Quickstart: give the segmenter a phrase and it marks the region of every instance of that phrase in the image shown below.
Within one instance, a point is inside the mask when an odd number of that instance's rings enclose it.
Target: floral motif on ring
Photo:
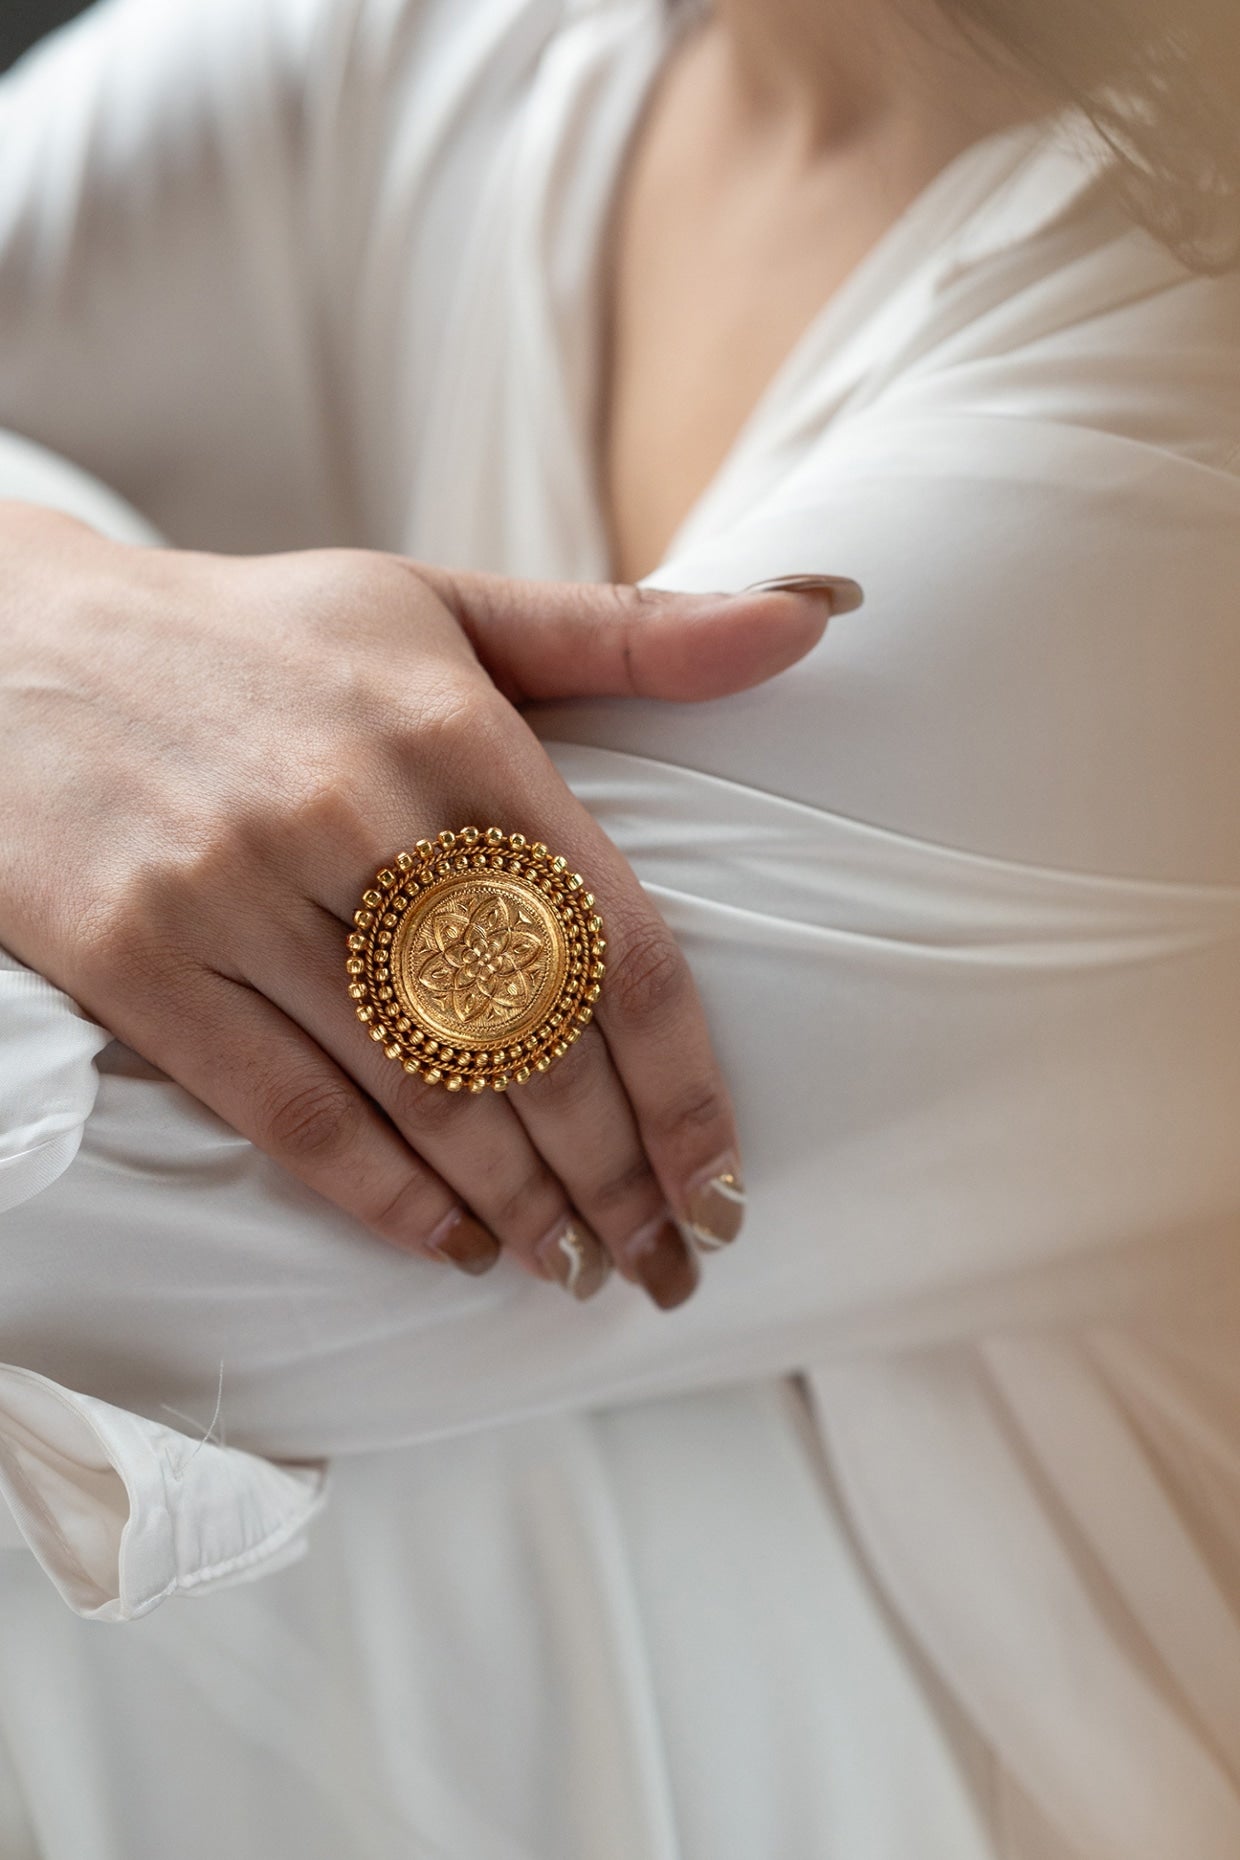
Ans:
[[[429,996],[466,1026],[488,1019],[504,1020],[522,1012],[531,1000],[546,962],[542,938],[506,897],[484,893],[468,905],[448,900],[425,925],[413,977]]]

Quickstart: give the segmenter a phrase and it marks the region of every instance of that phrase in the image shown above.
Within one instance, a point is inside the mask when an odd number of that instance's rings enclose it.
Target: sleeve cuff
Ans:
[[[263,1576],[297,1559],[304,1552],[306,1529],[325,1501],[328,1472],[323,1464],[286,1466],[184,1434],[16,1367],[0,1364],[0,1545],[6,1541],[4,1504],[12,1515],[7,1541],[27,1544],[71,1609],[84,1618],[117,1623],[137,1619],[173,1595],[199,1593]]]

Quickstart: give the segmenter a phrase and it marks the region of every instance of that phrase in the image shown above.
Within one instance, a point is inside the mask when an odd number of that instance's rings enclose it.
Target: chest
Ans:
[[[634,580],[657,566],[677,528],[718,471],[770,382],[817,313],[890,219],[894,208],[883,187],[844,160],[808,169],[776,134],[763,143],[731,130],[713,105],[709,72],[695,67],[691,49],[666,77],[636,136],[613,213],[606,274],[605,361],[598,457],[615,576]]]

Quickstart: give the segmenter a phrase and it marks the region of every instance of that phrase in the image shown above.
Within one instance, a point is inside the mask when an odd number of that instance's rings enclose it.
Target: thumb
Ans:
[[[494,683],[514,702],[581,696],[622,696],[704,701],[730,694],[767,680],[799,660],[819,641],[831,614],[851,611],[864,599],[859,585],[842,577],[802,575],[760,584],[737,594],[684,594],[633,586],[528,581],[487,574],[453,572],[418,564],[417,573],[457,618]]]

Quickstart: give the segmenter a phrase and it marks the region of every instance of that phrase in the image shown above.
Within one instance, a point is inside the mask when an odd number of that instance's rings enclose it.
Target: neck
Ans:
[[[892,133],[953,152],[980,137],[1045,113],[1054,102],[966,37],[941,10],[937,0],[714,0],[714,29],[724,44],[740,106],[756,120],[777,121],[818,152]]]

